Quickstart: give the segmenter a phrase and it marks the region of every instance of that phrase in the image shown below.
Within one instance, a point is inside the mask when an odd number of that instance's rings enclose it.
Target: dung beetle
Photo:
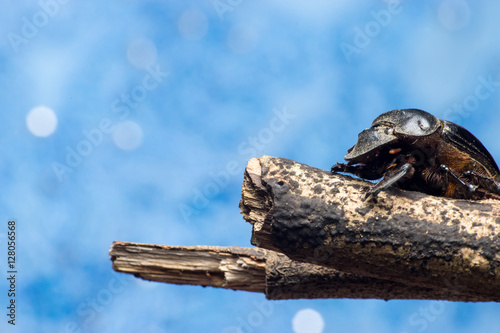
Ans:
[[[500,171],[494,159],[480,141],[466,129],[454,123],[440,119],[425,111],[417,109],[401,109],[383,113],[374,120],[370,128],[362,131],[358,136],[357,143],[349,150],[344,158],[348,163],[337,163],[331,169],[332,173],[340,172],[353,174],[361,178],[372,180],[382,179],[368,190],[365,196],[365,200],[376,197],[379,192],[392,186],[407,190],[418,191],[437,196],[465,199],[478,199],[489,198],[500,199]]]

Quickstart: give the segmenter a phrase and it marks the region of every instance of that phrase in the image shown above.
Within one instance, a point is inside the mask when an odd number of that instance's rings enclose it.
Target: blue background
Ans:
[[[491,1],[282,1],[211,0],[207,1],[1,1],[0,22],[0,145],[2,156],[0,167],[0,252],[6,252],[7,220],[16,219],[18,231],[17,332],[293,332],[292,320],[300,310],[312,309],[321,316],[311,326],[324,324],[323,332],[496,332],[500,326],[500,305],[426,301],[332,300],[266,301],[262,294],[148,282],[113,272],[107,251],[114,240],[176,245],[222,245],[250,246],[251,226],[242,219],[238,206],[244,167],[248,159],[265,154],[284,157],[327,170],[356,142],[357,134],[382,112],[400,108],[420,108],[463,125],[478,137],[496,158],[500,158],[498,105],[500,101],[500,5]],[[52,109],[57,118],[57,127],[51,135],[38,137],[27,127],[28,112],[39,105]],[[7,283],[0,282],[0,332],[15,331],[6,321]],[[3,277],[6,273],[5,253],[0,258]],[[156,71],[159,81],[151,81],[150,72]],[[111,127],[107,133],[100,128],[103,122]]]

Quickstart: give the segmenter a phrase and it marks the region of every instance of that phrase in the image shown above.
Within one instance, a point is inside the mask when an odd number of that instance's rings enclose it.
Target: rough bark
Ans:
[[[414,299],[436,299],[436,290],[409,286],[401,283],[359,276],[312,264],[294,261],[282,254],[269,250],[253,248],[203,246],[184,247],[121,242],[114,242],[110,250],[114,271],[132,274],[137,277],[147,280],[169,283],[207,286],[264,293],[268,299],[331,298]],[[440,298],[451,300],[482,300],[478,298],[466,298],[462,295],[454,293],[443,293]]]
[[[240,206],[244,218],[253,225],[252,245],[283,253],[295,261],[307,262],[363,277],[398,282],[405,285],[435,291],[434,299],[447,299],[447,295],[456,295],[463,300],[500,301],[500,203],[492,200],[474,201],[451,199],[394,189],[380,193],[376,202],[366,202],[362,200],[365,191],[371,183],[343,175],[336,175],[286,159],[265,156],[250,160],[246,169]]]

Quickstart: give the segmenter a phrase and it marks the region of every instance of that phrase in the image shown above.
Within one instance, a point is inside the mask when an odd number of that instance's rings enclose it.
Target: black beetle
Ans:
[[[500,200],[500,171],[493,157],[476,137],[463,127],[448,121],[441,120],[429,113],[418,109],[401,109],[383,113],[374,120],[371,127],[362,131],[358,136],[358,141],[348,152],[344,158],[348,163],[338,163],[331,168],[332,173],[343,172],[356,175],[361,178],[372,180],[383,178],[368,190],[364,200],[376,197],[379,192],[391,186],[396,186],[402,189],[418,191],[433,195],[453,198],[472,199],[492,198]]]

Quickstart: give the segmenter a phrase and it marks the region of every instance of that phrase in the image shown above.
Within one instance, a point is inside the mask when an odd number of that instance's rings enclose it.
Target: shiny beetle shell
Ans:
[[[500,199],[500,171],[493,157],[478,139],[466,129],[452,122],[441,120],[426,111],[415,109],[391,110],[378,116],[369,128],[361,132],[355,145],[349,149],[345,158],[347,164],[338,163],[332,167],[332,172],[344,172],[354,174],[362,178],[373,180],[383,178],[367,192],[367,197],[375,197],[381,190],[394,186],[409,190],[415,190],[434,195],[470,199],[492,198]]]

